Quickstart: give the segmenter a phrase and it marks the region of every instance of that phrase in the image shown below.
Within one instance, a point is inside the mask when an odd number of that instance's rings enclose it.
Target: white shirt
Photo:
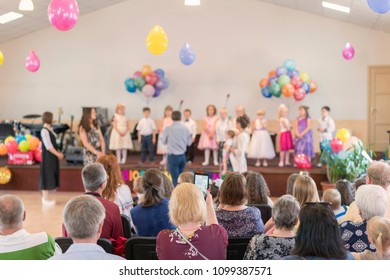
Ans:
[[[64,254],[51,257],[49,260],[125,260],[121,257],[116,255],[106,253],[102,247],[96,244],[92,243],[73,243]]]
[[[236,139],[235,148],[234,153],[231,153],[230,158],[234,172],[238,172],[242,173],[247,171],[247,163],[245,154],[250,140],[250,138],[249,134],[244,131],[244,132],[239,133],[239,134]]]
[[[42,141],[47,151],[53,148],[53,145],[51,141],[50,134],[48,130],[50,130],[56,137],[56,135],[52,129],[50,128],[46,128],[48,129],[43,128],[41,131],[41,135]]]
[[[190,119],[182,121],[182,124],[185,125],[190,132],[192,136],[192,138],[195,138],[197,133],[197,127],[196,122],[192,119],[190,117]]]
[[[150,118],[145,118],[144,116],[138,123],[137,129],[142,136],[147,136],[153,134],[153,131],[156,131],[156,126],[154,120],[149,117]]]
[[[283,117],[279,119],[280,129],[281,132],[284,132],[290,130],[291,125],[290,124],[289,120],[286,118]]]
[[[133,205],[133,201],[130,189],[127,185],[124,184],[122,185],[116,189],[116,196],[114,202],[114,203],[118,205],[121,214],[125,215],[130,218],[130,210],[132,209]]]
[[[225,120],[219,119],[216,124],[216,140],[219,142],[225,142],[226,138],[226,136],[225,135],[228,130],[232,129],[232,123],[227,117]]]
[[[324,140],[328,140],[332,139],[333,135],[333,133],[335,130],[335,124],[333,119],[329,116],[328,116],[324,118],[321,117],[318,122],[318,128],[325,129],[323,132],[320,132],[320,142]]]

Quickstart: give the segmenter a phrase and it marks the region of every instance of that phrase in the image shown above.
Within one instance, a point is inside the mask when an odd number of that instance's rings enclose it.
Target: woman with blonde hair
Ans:
[[[228,236],[226,230],[218,224],[213,206],[211,194],[207,193],[206,202],[204,199],[202,191],[192,183],[182,183],[177,186],[173,192],[169,204],[169,214],[171,222],[178,228],[174,230],[163,230],[158,234],[156,244],[156,252],[160,260],[221,260],[226,259],[226,253],[228,242]]]
[[[306,173],[300,173],[300,174],[297,178],[294,183],[293,190],[293,195],[297,200],[301,207],[307,202],[320,202],[320,201],[316,184],[314,180]]]
[[[133,206],[133,201],[130,189],[125,183],[122,179],[121,172],[117,159],[114,155],[105,155],[97,159],[97,163],[101,163],[107,173],[108,177],[106,188],[103,190],[102,197],[113,202],[118,205],[121,214],[123,214],[130,218],[130,211]]]

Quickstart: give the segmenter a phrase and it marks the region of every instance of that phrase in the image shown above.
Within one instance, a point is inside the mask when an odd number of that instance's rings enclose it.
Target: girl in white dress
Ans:
[[[267,123],[265,117],[264,119],[265,114],[265,110],[257,110],[257,119],[253,121],[252,126],[252,130],[253,132],[251,141],[249,146],[248,153],[248,158],[252,158],[257,159],[255,166],[261,166],[260,160],[263,159],[263,167],[269,166],[267,160],[276,157],[274,146],[271,138],[267,130]]]
[[[129,131],[130,129],[129,122],[125,114],[125,104],[121,103],[117,105],[115,114],[112,122],[113,126],[110,137],[109,148],[111,150],[115,150],[118,163],[122,164],[126,164],[127,154],[127,150],[132,150],[133,146]]]
[[[249,120],[246,116],[242,116],[237,118],[236,127],[239,132],[233,147],[230,149],[231,153],[230,155],[230,159],[234,172],[238,172],[242,173],[247,171],[246,151],[250,140],[250,136],[245,130],[249,124]]]

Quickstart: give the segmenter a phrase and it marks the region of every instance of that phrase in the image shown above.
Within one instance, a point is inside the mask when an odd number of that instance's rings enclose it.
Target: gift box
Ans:
[[[32,151],[24,152],[16,151],[18,152],[12,153],[8,153],[8,164],[13,165],[31,165],[35,163],[33,153]]]

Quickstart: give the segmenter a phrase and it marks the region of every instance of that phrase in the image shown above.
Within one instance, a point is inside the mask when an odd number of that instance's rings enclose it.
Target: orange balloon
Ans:
[[[317,83],[315,81],[311,81],[310,84],[310,91],[308,92],[313,93],[317,90]]]
[[[265,78],[261,80],[260,83],[260,87],[263,88],[269,85],[269,80],[266,78]]]
[[[35,151],[38,147],[40,143],[40,140],[36,137],[31,137],[29,141],[28,140],[30,152],[31,151]]]
[[[152,68],[148,65],[144,65],[142,68],[141,72],[143,77],[147,76],[148,74],[152,73]]]
[[[7,154],[7,149],[5,144],[1,143],[0,144],[0,156],[3,156]]]
[[[269,77],[269,78],[277,76],[276,75],[276,71],[275,70],[271,70],[268,75]]]
[[[283,85],[282,90],[282,94],[286,97],[290,97],[294,94],[295,90],[294,86],[289,83],[290,84],[287,84]]]

